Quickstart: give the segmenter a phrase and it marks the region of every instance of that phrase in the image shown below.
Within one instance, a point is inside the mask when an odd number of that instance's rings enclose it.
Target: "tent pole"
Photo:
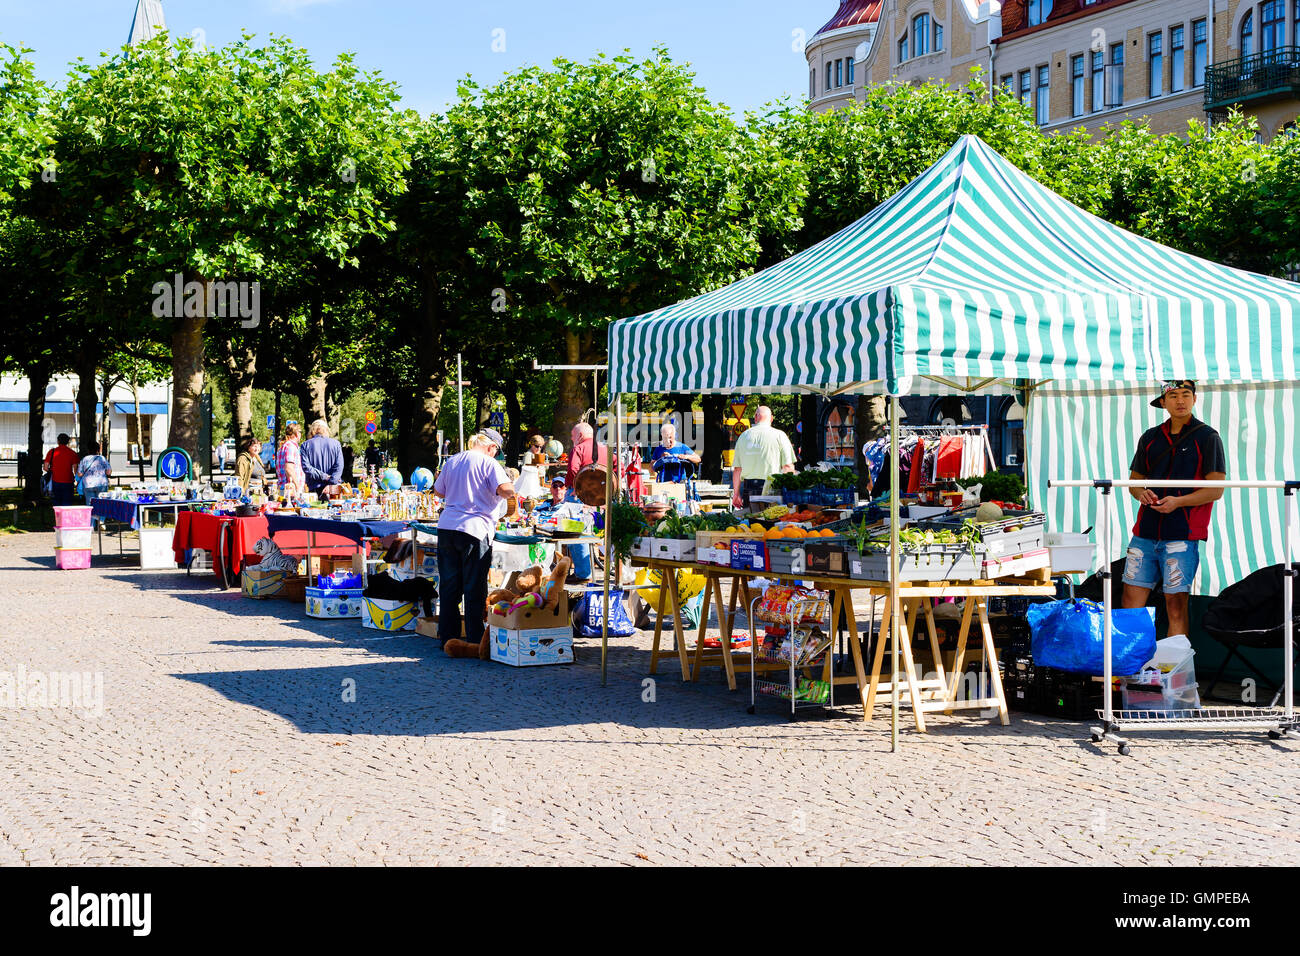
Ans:
[[[900,596],[899,592],[900,532],[899,482],[900,478],[899,459],[900,404],[898,395],[890,395],[890,449],[891,453],[890,530],[890,577],[889,581],[891,668],[891,752],[897,752],[899,745],[899,674]]]
[[[621,410],[621,397],[611,395],[608,421],[614,433],[613,452],[607,455],[607,465],[604,522],[604,550],[603,599],[601,665],[601,687],[607,686],[607,660],[610,606],[610,584],[611,564],[613,560],[611,526],[611,517],[614,483],[621,459],[621,441],[619,421]],[[607,450],[611,444],[607,435]]]

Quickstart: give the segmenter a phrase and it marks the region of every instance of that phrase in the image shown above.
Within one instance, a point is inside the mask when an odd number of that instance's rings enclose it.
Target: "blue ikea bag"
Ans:
[[[587,638],[601,638],[603,633],[603,592],[586,591],[581,599],[577,611],[580,635]],[[636,628],[627,611],[622,588],[611,587],[609,595],[611,612],[609,616],[608,632],[610,636],[624,638],[636,635]]]
[[[1080,599],[1049,602],[1031,605],[1027,614],[1032,636],[1032,653],[1035,664],[1051,667],[1069,672],[1097,676],[1104,675],[1104,609],[1095,602]],[[1155,612],[1153,608],[1112,609],[1112,674],[1118,676],[1137,674],[1156,654]]]

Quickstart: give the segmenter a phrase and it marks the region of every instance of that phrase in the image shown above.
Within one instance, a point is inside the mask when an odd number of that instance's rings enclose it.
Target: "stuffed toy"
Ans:
[[[515,590],[501,588],[489,592],[486,603],[486,612],[489,618],[480,642],[476,643],[457,639],[447,641],[444,648],[448,656],[455,658],[476,658],[487,661],[490,657],[490,617],[495,607],[503,615],[524,607],[555,609],[563,592],[564,583],[570,572],[573,563],[567,555],[560,555],[549,577],[543,581],[545,571],[539,566],[531,567],[517,575],[514,583]]]
[[[260,560],[255,567],[265,570],[280,570],[292,574],[296,573],[299,565],[299,559],[283,553],[273,539],[268,536],[260,539],[254,544],[254,552],[260,556]]]

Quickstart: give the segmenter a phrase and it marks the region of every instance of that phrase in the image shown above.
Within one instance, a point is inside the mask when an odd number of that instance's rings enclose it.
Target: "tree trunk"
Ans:
[[[199,462],[200,400],[204,387],[204,363],[203,334],[207,319],[203,316],[177,318],[172,337],[172,360],[173,392],[168,444],[185,449],[194,461]],[[207,283],[203,282],[205,299]]]
[[[426,454],[421,447],[415,430],[412,426],[415,415],[416,402],[408,390],[400,390],[386,399],[391,403],[397,427],[396,455],[398,468],[403,474],[408,476],[419,466],[431,467],[433,463],[426,460]]]
[[[408,461],[412,469],[421,466],[434,469],[438,462],[439,451],[437,434],[443,389],[447,379],[449,362],[442,345],[442,330],[447,325],[441,311],[437,283],[430,269],[427,274],[420,311],[410,316],[415,341],[422,343],[416,351],[416,377],[411,401],[401,422],[405,465]]]
[[[49,368],[45,365],[36,365],[25,369],[29,382],[28,411],[28,453],[23,477],[24,485],[23,500],[29,502],[39,501],[41,497],[42,464],[44,456],[44,434],[45,396],[50,377]]]
[[[84,348],[78,353],[77,372],[79,379],[77,397],[78,421],[78,448],[81,454],[87,454],[92,443],[98,440],[98,418],[97,409],[98,393],[96,375],[99,356],[95,350]]]
[[[257,359],[256,351],[252,349],[237,349],[233,347],[226,359],[226,370],[229,387],[232,418],[232,432],[238,448],[242,448],[243,443],[252,433],[251,397],[256,373]]]
[[[482,372],[479,373],[480,382],[474,387],[475,409],[475,423],[474,432],[480,432],[488,426],[491,410],[489,403],[489,394],[487,382],[482,381]]]
[[[862,395],[858,397],[855,418],[855,442],[854,459],[858,474],[858,483],[857,487],[859,495],[866,495],[868,490],[869,469],[863,455],[863,445],[887,434],[887,399],[883,396],[870,396]]]
[[[315,420],[329,420],[327,404],[327,375],[317,370],[307,376],[304,389],[301,397],[304,420],[304,435],[308,425]]]
[[[145,433],[143,429],[143,415],[141,411],[138,377],[133,373],[130,378],[130,386],[133,404],[133,413],[136,423],[137,445],[137,462],[141,481],[145,480],[144,463],[146,455]],[[152,456],[153,450],[150,442],[148,455]]]
[[[112,389],[120,379],[106,375],[100,380],[101,404],[101,409],[99,431],[101,446],[101,452],[111,463],[111,416],[110,397]]]
[[[527,431],[524,421],[523,411],[519,396],[517,379],[511,378],[503,383],[503,388],[506,407],[507,430],[504,435],[506,442],[505,454],[508,462],[516,461],[521,457],[524,450]]]
[[[570,434],[574,425],[581,421],[592,406],[592,396],[587,390],[591,381],[590,370],[565,369],[560,371],[559,387],[553,422],[553,432],[564,444]],[[564,333],[565,365],[591,364],[588,350],[584,349],[584,338],[590,341],[590,335],[584,336],[574,330],[566,329]]]
[[[703,446],[701,467],[701,477],[706,481],[717,483],[722,480],[722,453],[727,445],[726,430],[723,424],[728,396],[720,394],[706,394],[703,399]]]
[[[820,460],[821,454],[821,438],[818,419],[818,397],[814,395],[804,395],[800,397],[799,408],[800,422],[802,427],[798,436],[799,454],[799,467],[803,468]]]

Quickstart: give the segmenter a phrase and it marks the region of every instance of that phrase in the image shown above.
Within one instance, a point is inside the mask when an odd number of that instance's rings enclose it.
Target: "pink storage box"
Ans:
[[[55,548],[56,569],[71,570],[89,569],[91,565],[91,549]]]
[[[90,528],[92,524],[91,517],[93,509],[89,506],[55,506],[54,511],[56,528]]]

